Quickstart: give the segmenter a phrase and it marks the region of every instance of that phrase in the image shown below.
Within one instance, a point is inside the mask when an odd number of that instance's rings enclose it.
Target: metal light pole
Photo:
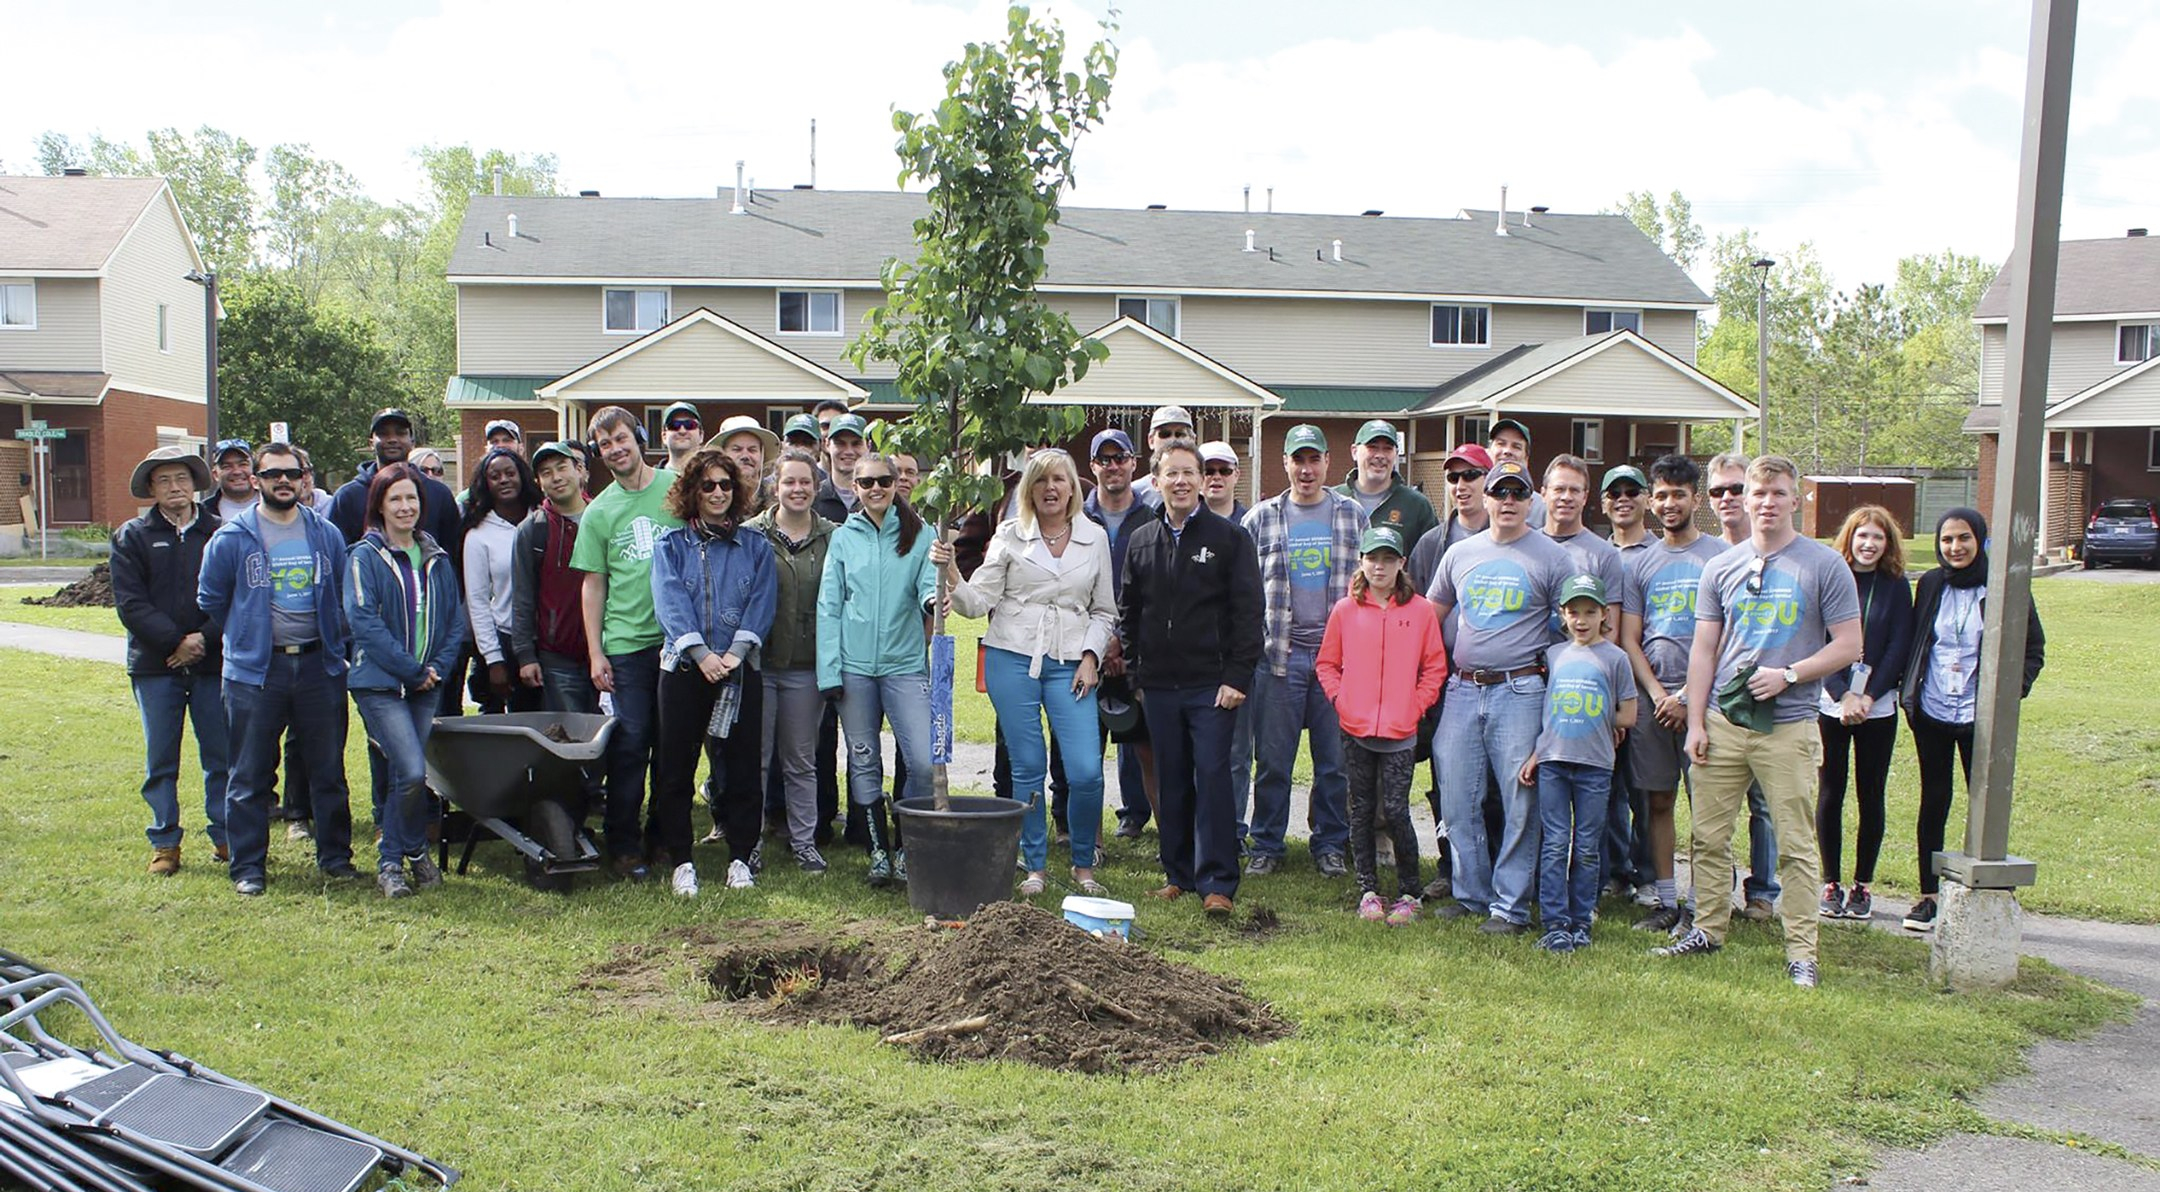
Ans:
[[[1767,370],[1767,273],[1775,264],[1774,260],[1763,257],[1751,262],[1749,267],[1758,271],[1757,352],[1758,387],[1757,392],[1758,414],[1758,440],[1755,455],[1764,455],[1769,453],[1769,432]]]
[[[202,286],[204,291],[206,407],[206,431],[210,450],[214,453],[220,440],[218,378],[218,273],[214,270],[188,272],[184,279]]]

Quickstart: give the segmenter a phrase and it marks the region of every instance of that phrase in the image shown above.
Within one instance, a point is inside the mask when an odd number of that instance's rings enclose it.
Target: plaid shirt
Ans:
[[[1287,512],[1292,493],[1288,490],[1250,509],[1242,524],[1256,543],[1265,604],[1264,625],[1265,660],[1271,675],[1286,676],[1291,645],[1292,601],[1290,589]],[[1323,500],[1331,503],[1332,563],[1327,592],[1329,607],[1348,595],[1349,585],[1359,566],[1359,542],[1368,520],[1363,508],[1355,499],[1323,487]]]

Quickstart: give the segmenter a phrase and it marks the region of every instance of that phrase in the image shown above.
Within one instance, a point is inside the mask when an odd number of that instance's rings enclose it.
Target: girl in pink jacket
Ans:
[[[1383,526],[1367,528],[1360,541],[1361,563],[1347,596],[1332,608],[1317,662],[1317,679],[1336,707],[1344,739],[1343,754],[1348,786],[1350,844],[1361,895],[1358,912],[1363,919],[1401,926],[1416,918],[1421,890],[1417,837],[1408,813],[1408,794],[1413,774],[1415,738],[1422,715],[1438,699],[1448,671],[1442,631],[1433,606],[1415,590],[1404,570],[1403,541],[1397,529]],[[1397,898],[1389,908],[1379,892],[1375,855],[1376,814],[1392,838],[1397,876]]]

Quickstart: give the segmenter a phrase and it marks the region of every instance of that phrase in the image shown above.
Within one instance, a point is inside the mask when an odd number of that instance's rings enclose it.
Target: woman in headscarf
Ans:
[[[1905,928],[1916,931],[1933,930],[1939,881],[1932,858],[1941,849],[1953,796],[1952,761],[1955,754],[1969,788],[1979,685],[1978,676],[1988,572],[1986,520],[1978,511],[1960,506],[1941,515],[1935,532],[1939,566],[1920,578],[1915,600],[1914,647],[1900,696],[1914,740],[1921,789],[1917,831],[1920,896],[1904,919]],[[2028,695],[2044,664],[2044,636],[2036,607],[2030,609],[2020,695]]]

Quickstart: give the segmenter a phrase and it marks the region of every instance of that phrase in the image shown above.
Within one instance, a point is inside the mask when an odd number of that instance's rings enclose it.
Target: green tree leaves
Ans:
[[[234,433],[259,439],[272,421],[288,422],[293,442],[309,448],[316,464],[336,479],[351,476],[365,452],[371,411],[397,399],[397,377],[390,355],[380,343],[375,329],[363,320],[308,302],[292,280],[270,272],[238,276],[220,288],[226,316],[220,327],[220,408],[224,426]]]

